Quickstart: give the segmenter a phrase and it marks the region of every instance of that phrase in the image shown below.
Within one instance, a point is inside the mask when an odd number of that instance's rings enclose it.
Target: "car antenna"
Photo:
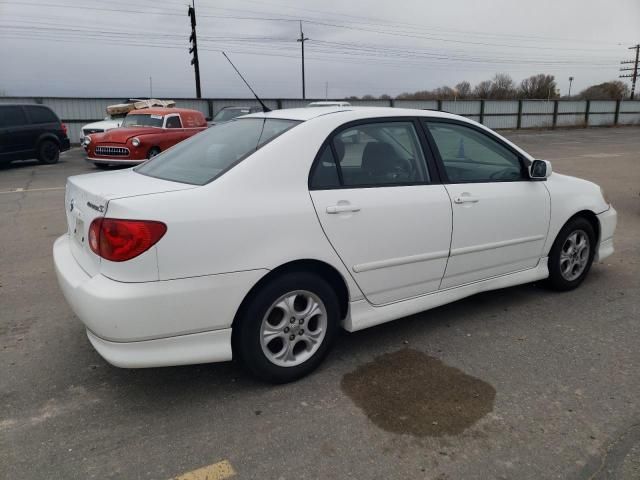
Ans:
[[[256,99],[260,104],[263,110],[263,112],[269,112],[271,111],[262,101],[248,83],[229,58],[224,51],[220,52],[222,53],[237,73],[253,94]]]

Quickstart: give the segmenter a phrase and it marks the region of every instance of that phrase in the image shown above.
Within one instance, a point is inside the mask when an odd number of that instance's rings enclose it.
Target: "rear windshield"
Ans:
[[[163,123],[163,119],[162,115],[138,114],[128,114],[125,118],[122,123],[122,127],[135,126],[143,126],[158,127],[162,127]]]
[[[167,180],[197,185],[203,185],[213,180],[235,165],[269,141],[301,122],[290,120],[254,118],[234,120],[214,126],[178,144],[136,168],[138,173]]]

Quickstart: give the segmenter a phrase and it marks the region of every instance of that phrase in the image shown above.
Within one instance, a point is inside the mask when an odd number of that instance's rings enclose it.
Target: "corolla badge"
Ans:
[[[104,206],[102,205],[97,205],[90,202],[87,202],[87,206],[101,213],[103,213],[104,209]]]

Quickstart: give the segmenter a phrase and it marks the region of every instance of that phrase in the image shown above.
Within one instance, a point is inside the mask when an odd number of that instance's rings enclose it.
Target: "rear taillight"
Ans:
[[[68,130],[67,126],[63,123],[61,123],[61,127],[64,134],[66,137],[68,134]]]
[[[166,225],[162,222],[141,220],[127,220],[107,218],[96,218],[91,224],[89,230],[89,244],[92,251],[101,257],[114,262],[120,262],[129,260],[143,253],[159,241],[167,231]]]

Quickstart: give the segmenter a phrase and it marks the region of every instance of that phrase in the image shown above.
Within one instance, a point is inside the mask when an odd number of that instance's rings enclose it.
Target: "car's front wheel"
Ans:
[[[548,283],[552,288],[562,291],[570,290],[579,286],[587,275],[591,267],[595,253],[596,243],[596,237],[593,226],[585,217],[576,217],[568,222],[559,233],[552,247],[549,257],[549,275]]]
[[[337,331],[339,319],[339,306],[336,294],[330,285],[319,276],[302,272],[290,272],[272,280],[255,293],[243,309],[234,327],[234,351],[249,370],[259,378],[269,382],[282,383],[293,381],[310,373],[320,364],[330,349]]]
[[[57,163],[59,159],[60,149],[57,143],[51,140],[43,140],[39,146],[38,151],[38,159],[40,163],[45,164],[53,164]]]
[[[154,157],[160,153],[161,151],[158,147],[154,147],[150,149],[147,155],[147,159],[150,159]]]

